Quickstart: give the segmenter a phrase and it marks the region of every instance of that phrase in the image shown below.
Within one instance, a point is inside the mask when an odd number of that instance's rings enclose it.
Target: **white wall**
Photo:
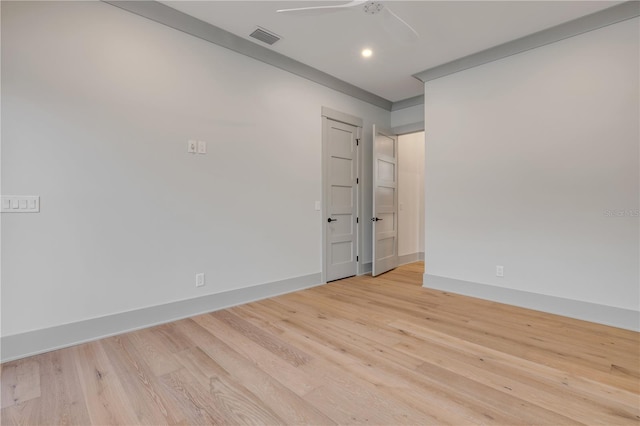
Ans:
[[[425,136],[423,132],[398,136],[398,201],[399,205],[398,220],[398,254],[402,256],[424,252],[424,150]]]
[[[632,310],[639,309],[639,163],[639,18],[610,26],[427,83],[425,88],[426,156],[426,273],[434,275]],[[495,277],[495,265],[504,265],[504,278]],[[621,217],[610,217],[609,211],[624,212]]]
[[[365,141],[371,141],[371,124],[390,126],[390,113],[298,77],[101,2],[2,2],[2,193],[41,195],[41,214],[2,214],[2,332],[5,336],[244,287],[321,272],[321,218],[313,203],[321,198],[321,105],[364,118]],[[208,141],[208,155],[186,154],[186,141],[191,138]],[[364,181],[364,209],[371,209],[371,183]],[[371,261],[370,230],[366,227],[364,261]],[[195,289],[194,273],[206,272],[206,287]],[[371,149],[366,146],[364,174],[370,173]]]

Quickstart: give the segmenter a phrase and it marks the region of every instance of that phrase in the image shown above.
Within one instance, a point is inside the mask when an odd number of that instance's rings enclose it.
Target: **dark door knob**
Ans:
[[[327,221],[329,223],[336,221],[338,220],[336,219],[328,218]]]
[[[383,220],[383,219],[375,217],[370,220],[374,222],[375,222]]]

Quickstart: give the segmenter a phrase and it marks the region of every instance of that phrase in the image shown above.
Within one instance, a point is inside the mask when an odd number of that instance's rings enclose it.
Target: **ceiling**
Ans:
[[[422,94],[423,85],[411,75],[425,70],[486,49],[621,3],[617,1],[388,1],[383,3],[414,28],[420,36],[416,43],[401,43],[384,32],[380,15],[366,15],[361,6],[341,12],[312,16],[295,16],[276,13],[278,9],[345,3],[349,1],[263,1],[162,1],[166,5],[287,56],[393,102]],[[248,36],[259,26],[283,38],[271,47]],[[364,47],[370,47],[374,52],[372,57],[365,59],[359,54]]]

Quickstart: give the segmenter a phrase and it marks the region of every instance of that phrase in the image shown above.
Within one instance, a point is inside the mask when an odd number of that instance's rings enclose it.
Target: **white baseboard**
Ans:
[[[321,274],[318,273],[204,296],[106,316],[23,333],[0,337],[0,362],[5,362],[119,334],[169,322],[250,302],[321,285]]]
[[[427,274],[423,274],[423,287],[445,291],[507,304],[592,322],[640,332],[640,312],[631,310],[552,296],[476,283]]]
[[[415,252],[417,253],[413,253],[405,255],[398,256],[398,265],[402,265],[424,260],[424,252]]]

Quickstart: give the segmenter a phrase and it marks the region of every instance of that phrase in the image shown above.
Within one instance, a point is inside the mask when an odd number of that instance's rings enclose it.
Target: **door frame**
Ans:
[[[321,207],[322,247],[321,257],[322,261],[322,271],[321,282],[326,283],[327,271],[327,233],[326,218],[328,217],[327,202],[329,196],[328,169],[329,165],[327,160],[329,151],[326,130],[327,120],[335,121],[354,126],[358,129],[358,135],[360,143],[356,146],[356,176],[360,182],[356,187],[356,214],[359,219],[362,219],[361,210],[361,192],[360,188],[362,183],[361,170],[362,157],[363,129],[363,121],[361,118],[322,106],[321,110],[322,128],[321,181],[322,190]],[[354,275],[358,275],[362,261],[361,257],[361,241],[363,220],[358,220],[356,227],[356,251],[357,257]]]

